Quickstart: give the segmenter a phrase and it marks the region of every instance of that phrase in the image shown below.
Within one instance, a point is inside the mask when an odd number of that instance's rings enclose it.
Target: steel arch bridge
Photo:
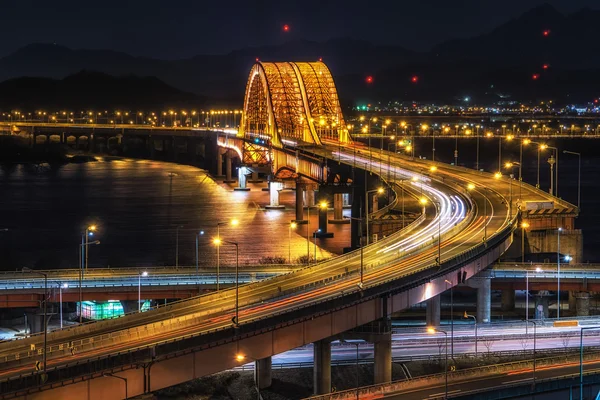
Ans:
[[[243,114],[239,129],[238,136],[250,140],[266,140],[276,148],[306,144],[321,145],[325,142],[340,144],[350,143],[351,139],[348,129],[344,121],[333,77],[327,66],[322,62],[257,62],[251,69],[246,88]]]

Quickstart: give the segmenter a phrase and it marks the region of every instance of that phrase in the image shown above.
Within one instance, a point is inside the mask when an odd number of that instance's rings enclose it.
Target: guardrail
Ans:
[[[367,386],[358,389],[359,397],[364,397],[377,395],[384,396],[388,394],[399,392],[402,390],[417,389],[431,386],[435,384],[443,384],[446,374],[442,373],[417,377],[412,379]],[[448,379],[454,382],[464,381],[468,379],[477,378],[499,374],[510,371],[529,369],[533,367],[533,360],[526,360],[507,363],[484,366],[468,369],[448,372]],[[536,359],[536,368],[548,367],[569,362],[579,362],[579,354],[565,356]],[[343,391],[327,394],[309,397],[310,400],[340,400],[356,398],[357,392],[356,388]],[[584,354],[584,361],[595,361],[600,360],[600,354]]]

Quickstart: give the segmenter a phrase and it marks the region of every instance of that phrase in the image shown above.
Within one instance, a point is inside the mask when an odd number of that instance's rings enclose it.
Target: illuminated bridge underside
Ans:
[[[243,118],[240,125],[239,136],[253,140],[257,138],[269,140],[272,145],[280,148],[285,145],[308,144],[320,145],[325,141],[340,143],[350,143],[350,136],[344,121],[333,77],[325,64],[321,62],[282,62],[276,63],[258,62],[251,70],[246,89]]]

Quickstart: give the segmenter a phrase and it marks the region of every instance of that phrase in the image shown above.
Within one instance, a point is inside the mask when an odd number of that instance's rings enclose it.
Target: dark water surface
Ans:
[[[217,183],[203,170],[190,166],[154,161],[98,157],[96,162],[42,168],[20,165],[0,170],[0,228],[9,227],[9,232],[0,232],[1,265],[4,270],[14,270],[23,266],[42,268],[78,267],[78,250],[82,232],[88,224],[97,224],[98,231],[94,238],[100,240],[102,244],[90,247],[89,267],[175,265],[176,226],[183,225],[179,232],[179,265],[191,265],[195,264],[195,232],[203,228],[207,234],[200,239],[200,266],[216,262],[216,250],[209,240],[216,236],[216,222],[238,218],[240,223],[239,227],[221,227],[221,239],[239,242],[241,264],[256,264],[263,256],[279,256],[288,258],[289,234],[289,221],[295,217],[293,205],[294,193],[284,191],[280,199],[289,207],[284,211],[269,211],[262,208],[269,201],[268,192],[261,191],[259,186],[253,186],[251,192],[232,192],[232,186]],[[339,253],[349,242],[349,225],[338,226],[330,225],[328,229],[336,234],[333,239],[317,240],[317,245]],[[307,254],[306,227],[302,226],[291,234],[292,258]],[[235,246],[224,246],[221,250],[221,265],[235,265]],[[311,215],[311,232],[316,229],[317,220]],[[318,257],[327,256],[328,252],[318,247]],[[313,256],[314,248],[311,238],[310,251]]]

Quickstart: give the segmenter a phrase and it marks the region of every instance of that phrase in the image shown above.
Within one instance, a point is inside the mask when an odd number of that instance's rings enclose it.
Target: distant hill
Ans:
[[[82,71],[59,80],[50,78],[26,77],[10,79],[0,83],[0,108],[8,108],[35,109],[44,108],[48,109],[67,108],[76,110],[90,108],[138,107],[148,109],[153,108],[158,109],[180,105],[187,105],[200,106],[205,103],[205,99],[199,96],[178,90],[153,77],[122,76],[117,77],[102,73],[87,71]]]
[[[0,59],[0,81],[23,76],[31,76],[61,79],[82,70],[96,71],[115,76],[153,76],[176,90],[209,98],[211,103],[218,102],[241,106],[248,71],[257,58],[266,61],[310,61],[322,58],[333,72],[343,104],[354,104],[358,101],[413,100],[452,101],[468,96],[476,101],[494,101],[502,98],[516,100],[546,100],[550,98],[559,102],[576,102],[589,101],[600,95],[598,72],[600,68],[600,11],[585,9],[566,16],[546,3],[477,37],[446,41],[423,53],[414,52],[398,46],[382,46],[350,38],[341,38],[320,42],[296,40],[280,45],[245,48],[222,55],[199,55],[191,58],[171,61],[132,56],[124,53],[104,50],[74,50],[54,44],[32,44]],[[372,85],[365,84],[366,75],[375,77]],[[409,81],[414,74],[420,78],[416,85]],[[126,94],[123,99],[141,97]],[[533,74],[539,74],[539,79],[532,80]]]

